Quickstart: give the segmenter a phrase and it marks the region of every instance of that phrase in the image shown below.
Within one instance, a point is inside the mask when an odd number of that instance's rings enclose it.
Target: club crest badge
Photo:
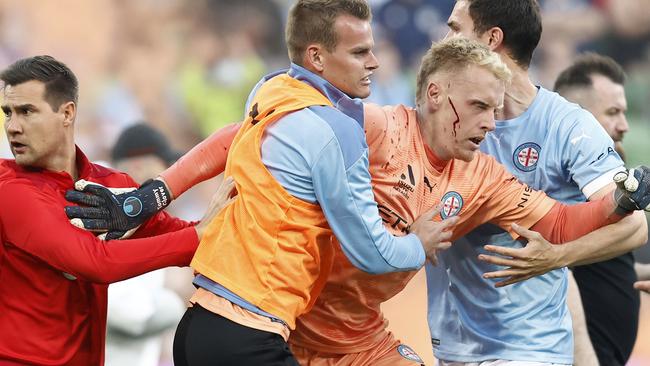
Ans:
[[[541,147],[537,144],[532,142],[528,142],[520,145],[515,150],[513,156],[513,162],[516,167],[520,170],[525,172],[529,172],[535,170],[540,157]]]
[[[441,200],[443,206],[441,210],[440,215],[442,219],[458,215],[461,210],[463,206],[463,200],[462,196],[458,193],[454,191],[449,192],[445,193]]]
[[[420,358],[420,357],[413,349],[406,345],[402,344],[400,344],[397,348],[397,350],[402,357],[411,361],[417,362],[423,364],[424,361]]]

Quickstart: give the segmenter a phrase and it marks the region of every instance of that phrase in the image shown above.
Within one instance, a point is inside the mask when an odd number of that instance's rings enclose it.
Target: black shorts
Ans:
[[[249,365],[254,366],[266,365],[273,366],[299,366],[291,352],[287,343],[280,335],[244,326],[209,311],[196,304],[186,311],[177,328],[173,346],[174,362],[175,366],[224,366],[228,365],[239,366]]]

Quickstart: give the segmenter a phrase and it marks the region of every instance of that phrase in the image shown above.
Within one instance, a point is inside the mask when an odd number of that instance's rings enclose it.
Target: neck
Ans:
[[[537,89],[530,79],[528,74],[528,70],[517,65],[509,56],[501,55],[503,59],[513,74],[512,82],[506,86],[503,111],[497,115],[497,118],[504,120],[515,118],[524,113],[533,101],[537,93]]]
[[[68,143],[64,143],[61,148],[58,152],[49,163],[47,169],[52,171],[59,172],[64,172],[70,175],[74,181],[78,180],[79,174],[76,162],[76,148],[73,142]]]
[[[79,173],[78,168],[76,162],[76,149],[74,145],[72,147],[72,151],[69,157],[65,163],[66,165],[64,169],[64,171],[68,173],[72,178],[74,183],[75,182],[79,179]]]

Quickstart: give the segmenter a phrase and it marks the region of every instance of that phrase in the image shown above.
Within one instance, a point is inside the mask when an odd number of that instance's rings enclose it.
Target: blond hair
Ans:
[[[438,73],[451,73],[458,72],[470,65],[475,65],[483,67],[490,71],[497,79],[505,82],[509,82],[512,76],[510,70],[497,54],[481,43],[463,38],[455,37],[438,42],[434,42],[431,47],[423,57],[417,76],[417,84],[416,99],[419,103],[427,85],[429,76]]]
[[[285,34],[289,57],[292,62],[302,65],[302,59],[307,46],[314,43],[322,44],[329,52],[337,46],[338,40],[334,27],[337,17],[341,15],[349,15],[362,20],[371,21],[371,10],[366,0],[298,0],[291,9],[289,13]]]

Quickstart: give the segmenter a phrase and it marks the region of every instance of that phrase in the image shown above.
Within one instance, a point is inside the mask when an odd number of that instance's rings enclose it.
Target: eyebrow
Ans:
[[[473,99],[469,102],[473,105],[477,105],[487,107],[492,107],[493,105],[489,103],[482,100],[477,99]],[[495,105],[494,107],[496,107]]]
[[[33,109],[37,108],[36,107],[36,106],[32,104],[28,103],[26,104],[15,105],[12,107],[16,110]],[[2,109],[3,109],[7,108],[8,110],[12,106],[4,104],[6,105],[2,105]]]

